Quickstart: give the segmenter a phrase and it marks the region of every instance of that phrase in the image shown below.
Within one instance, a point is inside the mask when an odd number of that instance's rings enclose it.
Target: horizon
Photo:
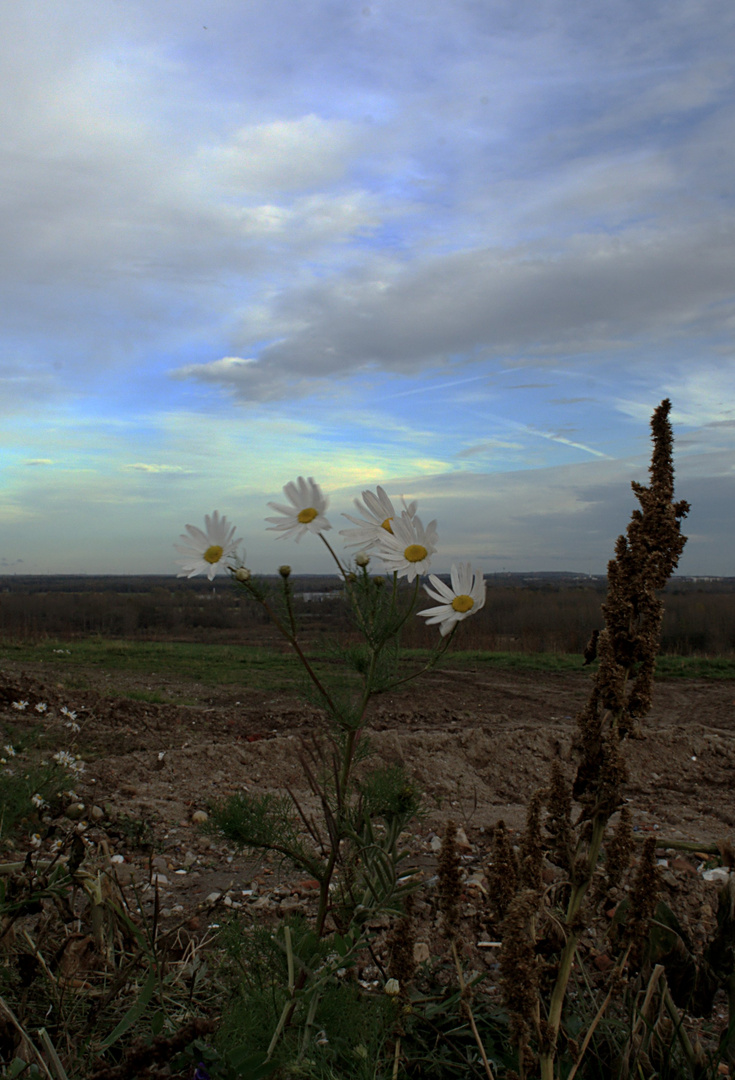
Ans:
[[[285,0],[106,4],[79,0],[72,11],[49,0],[33,0],[5,12],[0,79],[8,109],[3,120],[2,313],[5,330],[0,368],[0,575],[174,575],[178,536],[216,508],[238,527],[252,571],[266,574],[288,561],[297,573],[331,573],[329,553],[311,538],[274,547],[264,521],[286,482],[312,475],[328,496],[335,539],[356,496],[381,484],[394,499],[417,499],[423,522],[437,518],[440,543],[430,571],[445,574],[453,562],[470,561],[483,573],[568,572],[601,576],[637,504],[629,483],[648,481],[651,413],[665,397],[671,399],[677,498],[691,503],[679,576],[735,577],[735,369],[733,352],[735,236],[735,8],[725,0],[654,0],[643,8],[591,8],[580,0],[530,0],[521,10],[502,0],[449,6],[436,0],[295,6]]]

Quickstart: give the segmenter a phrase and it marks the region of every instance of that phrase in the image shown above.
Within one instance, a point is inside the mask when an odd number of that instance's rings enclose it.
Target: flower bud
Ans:
[[[355,564],[359,567],[363,568],[367,566],[370,561],[370,555],[366,552],[360,552],[355,555]]]
[[[279,574],[286,580],[291,574],[291,567],[288,565],[283,565],[279,567]]]
[[[400,985],[398,980],[394,978],[389,978],[386,983],[384,989],[385,994],[391,997],[397,997],[400,993]]]
[[[250,580],[251,576],[251,571],[245,567],[240,567],[234,572],[235,579],[239,582],[246,582]]]

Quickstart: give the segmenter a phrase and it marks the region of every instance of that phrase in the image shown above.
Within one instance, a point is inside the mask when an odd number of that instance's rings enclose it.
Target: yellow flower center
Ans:
[[[455,596],[451,605],[456,612],[465,613],[471,610],[474,605],[474,600],[468,594],[460,594]]]
[[[392,534],[393,532],[391,525],[392,518],[388,517],[382,523],[381,527],[388,532]]]
[[[426,548],[419,544],[411,544],[404,551],[404,556],[408,562],[415,563],[420,562],[427,558],[428,553]]]
[[[298,514],[298,521],[302,524],[307,524],[314,520],[318,515],[317,509],[311,507],[300,510]]]
[[[215,564],[219,562],[223,554],[223,548],[218,545],[212,545],[203,553],[203,559],[210,564]]]

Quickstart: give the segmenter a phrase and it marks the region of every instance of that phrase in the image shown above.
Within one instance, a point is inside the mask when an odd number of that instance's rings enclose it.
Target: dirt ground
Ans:
[[[115,674],[115,685],[127,692],[159,693],[195,704],[167,705],[109,696],[108,675],[90,668],[82,673],[89,690],[70,690],[42,665],[4,663],[0,667],[0,719],[6,732],[40,726],[48,753],[65,748],[85,762],[84,772],[69,779],[83,808],[83,822],[60,819],[37,853],[42,856],[62,830],[83,829],[91,864],[114,873],[131,907],[203,942],[232,910],[258,922],[315,909],[316,883],[271,857],[252,858],[203,830],[195,820],[215,800],[239,791],[282,792],[287,784],[308,810],[314,809],[299,763],[299,749],[320,727],[320,715],[289,696],[240,687],[204,688],[201,683]],[[448,817],[459,824],[464,880],[461,914],[467,974],[487,972],[487,993],[497,994],[498,928],[488,907],[487,880],[493,826],[502,819],[514,834],[522,828],[529,795],[548,780],[550,762],[556,755],[571,778],[576,715],[587,699],[591,675],[435,670],[404,690],[377,699],[370,727],[374,763],[403,763],[425,794],[426,812],[406,839],[409,861],[424,880],[414,907],[418,928],[417,959],[441,954],[440,921],[433,887],[441,833]],[[643,736],[625,745],[630,778],[627,793],[637,836],[658,836],[662,896],[680,920],[695,952],[701,954],[712,936],[722,880],[710,881],[703,875],[720,861],[699,848],[735,839],[735,681],[659,680]],[[580,946],[602,977],[611,966],[605,914]],[[692,1034],[705,1041],[728,1021],[723,992],[719,993],[711,1021],[686,1020]],[[359,973],[365,987],[380,987],[380,971],[369,963]],[[30,847],[26,840],[2,851],[2,860],[19,860]],[[70,731],[64,709],[74,711],[81,731]],[[689,840],[691,848],[671,846]]]
[[[309,805],[298,757],[301,740],[319,729],[320,716],[294,699],[238,687],[209,688],[156,676],[115,676],[118,687],[125,677],[127,690],[164,693],[197,703],[183,707],[108,697],[105,673],[91,669],[83,673],[91,690],[68,691],[47,668],[4,662],[0,671],[0,719],[17,727],[41,723],[49,741],[78,755],[87,765],[73,785],[90,819],[90,837],[103,828],[112,852],[123,858],[118,873],[146,881],[153,869],[166,909],[189,910],[217,891],[232,898],[249,892],[262,867],[200,831],[191,817],[214,800],[237,791],[282,791],[287,784]],[[377,699],[370,729],[375,762],[404,764],[425,792],[427,815],[417,823],[412,843],[430,862],[433,838],[450,816],[464,827],[473,857],[481,866],[493,826],[500,818],[515,831],[523,825],[528,796],[547,780],[550,760],[557,755],[571,776],[575,716],[590,692],[588,672],[556,674],[435,670],[407,689]],[[670,680],[658,682],[643,737],[626,744],[630,776],[628,796],[638,832],[658,832],[663,840],[703,843],[735,838],[735,682]],[[70,734],[62,707],[75,711],[82,731]],[[287,872],[277,867],[268,868],[275,888]],[[24,712],[13,708],[12,701],[28,701]]]

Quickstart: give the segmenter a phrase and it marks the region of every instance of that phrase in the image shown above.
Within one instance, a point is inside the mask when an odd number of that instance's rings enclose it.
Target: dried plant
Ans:
[[[622,805],[626,771],[621,741],[636,734],[651,703],[655,659],[659,648],[663,603],[659,594],[676,566],[686,539],[681,533],[681,521],[689,509],[687,502],[675,502],[669,400],[664,400],[655,411],[651,422],[653,446],[649,486],[632,483],[639,504],[625,533],[616,543],[615,557],[608,565],[608,595],[602,609],[606,627],[594,638],[599,660],[587,705],[579,716],[579,764],[570,793],[557,762],[553,765],[549,790],[531,799],[526,830],[521,842],[518,893],[510,902],[496,881],[494,903],[507,907],[501,962],[504,992],[522,1076],[533,1044],[533,1019],[541,1080],[553,1080],[564,1005],[573,961],[585,919],[584,904],[596,870],[609,820]],[[563,944],[555,956],[546,956],[547,970],[541,984],[536,959],[539,941],[538,901],[543,850],[567,876],[567,889],[558,891],[565,903],[554,919]],[[642,941],[655,904],[653,851],[645,848],[632,894],[625,961],[640,959]],[[608,852],[607,888],[619,882],[630,857],[630,819],[625,809]],[[578,806],[576,821],[572,822],[572,795]],[[548,1001],[540,1003],[548,985]],[[502,840],[496,846],[501,858]]]

